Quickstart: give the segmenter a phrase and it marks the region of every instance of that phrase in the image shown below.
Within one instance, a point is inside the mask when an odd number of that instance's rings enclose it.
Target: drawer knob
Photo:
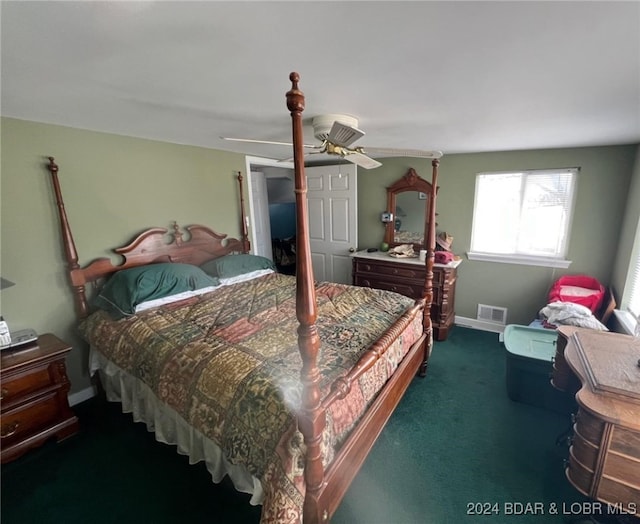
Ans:
[[[9,394],[9,390],[5,388],[1,388],[0,393],[0,400],[3,400]]]
[[[11,436],[16,433],[20,424],[18,421],[14,421],[16,422],[2,426],[2,428],[0,432],[0,437],[3,438]]]

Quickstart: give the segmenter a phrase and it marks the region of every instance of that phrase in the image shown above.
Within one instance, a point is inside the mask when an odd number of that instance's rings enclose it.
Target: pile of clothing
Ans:
[[[447,264],[454,260],[455,257],[452,251],[453,236],[448,234],[447,232],[442,232],[436,236],[436,248],[434,258],[435,263],[443,264]]]
[[[556,327],[559,325],[570,325],[608,332],[608,328],[597,319],[589,308],[580,304],[569,302],[554,301],[548,304],[540,310],[539,315],[542,320],[545,327]]]
[[[594,316],[602,304],[605,293],[605,288],[597,279],[584,275],[566,275],[557,280],[552,287],[548,296],[549,303],[539,311],[539,315],[544,327],[554,328],[560,325],[570,325],[604,331],[608,331],[607,327]]]
[[[395,247],[389,250],[389,255],[395,258],[414,258],[418,257],[414,250],[413,245],[409,244],[402,244]]]

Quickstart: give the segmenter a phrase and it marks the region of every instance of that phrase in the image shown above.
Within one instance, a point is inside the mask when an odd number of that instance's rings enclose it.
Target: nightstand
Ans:
[[[36,342],[24,347],[3,350],[0,354],[0,400],[1,404],[0,419],[0,427],[1,463],[8,462],[20,456],[29,450],[44,443],[48,439],[54,437],[59,441],[76,433],[79,428],[78,420],[69,407],[67,396],[70,388],[70,383],[66,375],[65,358],[71,347],[53,334],[45,334],[38,337]]]

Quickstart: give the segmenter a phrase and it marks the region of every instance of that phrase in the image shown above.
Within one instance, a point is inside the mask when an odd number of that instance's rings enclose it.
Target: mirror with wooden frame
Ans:
[[[425,244],[428,229],[429,205],[430,200],[429,196],[432,190],[432,184],[419,176],[411,167],[403,177],[387,188],[387,212],[392,214],[393,220],[386,224],[384,242],[391,247],[403,244],[412,244],[415,251],[426,249]]]

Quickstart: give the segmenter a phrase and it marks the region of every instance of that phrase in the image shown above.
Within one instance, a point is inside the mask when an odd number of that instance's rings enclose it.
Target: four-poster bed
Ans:
[[[189,226],[187,240],[176,223],[170,236],[164,228],[147,229],[125,246],[113,250],[125,259],[117,267],[106,257],[81,267],[63,202],[55,160],[50,156],[48,165],[58,207],[64,250],[81,329],[90,346],[92,369],[98,370],[108,398],[123,402],[123,409],[155,431],[157,440],[177,445],[179,452],[189,455],[192,462],[205,460],[215,482],[228,474],[238,490],[253,493],[252,503],[263,503],[261,522],[328,522],[414,375],[424,375],[433,341],[430,315],[435,239],[435,190],[430,196],[424,297],[416,300],[386,291],[314,281],[311,261],[303,151],[302,118],[305,97],[298,87],[299,75],[291,72],[292,87],[285,96],[292,119],[294,151],[297,240],[295,277],[272,272],[265,265],[253,272],[254,265],[229,279],[221,268],[258,257],[249,256],[241,174],[238,178],[240,196],[242,239],[231,239],[204,226]],[[175,302],[148,308],[127,310],[119,302],[119,320],[109,308],[92,311],[85,285],[107,282],[95,292],[102,299],[125,279],[133,273],[135,286],[142,287],[140,274],[163,272],[163,278],[177,268],[187,272],[190,286],[196,278],[206,282]],[[438,160],[433,160],[433,188],[437,187]],[[139,288],[125,290],[139,298]],[[113,296],[101,302],[113,306]]]

